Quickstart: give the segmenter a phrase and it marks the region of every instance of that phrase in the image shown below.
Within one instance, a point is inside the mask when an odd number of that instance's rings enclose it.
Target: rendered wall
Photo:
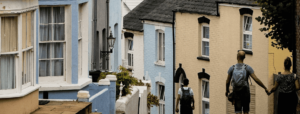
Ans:
[[[38,109],[39,102],[38,99],[38,90],[36,90],[23,97],[15,98],[0,99],[0,106],[1,114],[29,114],[34,111]]]
[[[111,29],[113,36],[114,37],[116,38],[113,50],[113,53],[110,54],[110,70],[115,72],[118,71],[118,68],[121,64],[122,66],[121,49],[121,35],[122,33],[121,28],[123,23],[122,20],[122,5],[120,0],[110,0],[109,9],[109,25],[111,28]],[[115,26],[117,23],[117,28],[115,28]],[[117,33],[117,37],[116,35]]]
[[[116,90],[115,89],[115,82],[113,81],[111,81],[111,85],[110,86],[106,85],[98,85],[98,83],[92,83],[80,90],[85,90],[88,91],[89,91],[90,97],[91,97],[101,91],[107,89],[107,91],[106,91],[97,97],[92,101],[92,109],[93,113],[97,108],[97,112],[101,112],[104,114],[113,114],[112,112],[116,111],[115,110],[115,101]],[[71,90],[67,91],[48,91],[48,95],[49,99],[72,99],[76,101],[78,92],[79,90]],[[43,92],[39,92],[39,98],[42,99],[43,99]],[[113,97],[115,98],[112,98]]]
[[[290,51],[287,49],[282,50],[271,46],[271,42],[273,41],[275,41],[269,38],[269,42],[268,47],[269,45],[268,62],[269,71],[268,78],[268,87],[270,90],[273,86],[274,82],[274,78],[273,74],[278,74],[278,72],[284,72],[284,60],[287,58],[285,57],[290,57],[292,61],[292,52],[288,52]],[[268,112],[269,114],[273,114],[274,112],[274,94],[271,94],[269,97]],[[291,70],[292,72],[292,68],[291,66]]]
[[[173,40],[172,33],[172,28],[170,27],[165,27],[164,31],[165,33],[165,66],[159,66],[154,64],[157,60],[157,50],[156,31],[155,26],[150,24],[144,24],[144,73],[145,76],[147,71],[151,81],[151,93],[155,95],[158,95],[158,90],[157,83],[155,80],[156,77],[160,75],[158,74],[161,73],[161,77],[165,79],[165,84],[164,82],[165,88],[165,114],[169,114],[173,112],[173,98],[170,96],[173,96],[173,65],[173,49],[172,45]],[[151,114],[158,114],[158,107],[154,106],[151,109]]]
[[[242,42],[241,40],[242,32],[241,34],[242,25],[240,12],[238,7],[219,6],[220,16],[214,16],[185,13],[176,13],[176,68],[178,68],[180,62],[190,82],[189,86],[194,90],[196,104],[194,112],[196,114],[201,114],[201,88],[201,84],[197,74],[198,72],[202,72],[202,68],[205,68],[205,72],[210,75],[210,114],[226,114],[226,97],[224,94],[228,68],[237,63],[237,51],[241,49]],[[258,29],[262,27],[254,18],[262,14],[261,13],[260,9],[253,9],[253,44],[253,55],[249,55],[247,54],[244,62],[253,68],[258,78],[266,85],[268,84],[268,40],[260,30]],[[198,60],[197,57],[199,56],[198,51],[199,33],[200,35],[199,28],[198,18],[204,16],[210,19],[209,28],[210,26],[210,61]],[[268,114],[268,97],[263,89],[258,86],[253,80],[252,83],[256,86],[255,113],[258,114]]]

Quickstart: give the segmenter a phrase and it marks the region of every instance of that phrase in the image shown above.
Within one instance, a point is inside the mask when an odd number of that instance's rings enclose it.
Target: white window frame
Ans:
[[[33,49],[34,45],[33,47],[34,43],[32,42],[31,42],[32,44],[32,46],[28,47],[27,46],[27,40],[26,43],[25,42],[27,48],[23,49],[22,50],[21,54],[22,54],[25,52],[30,53],[29,56],[29,61],[27,61],[27,67],[30,66],[28,67],[32,68],[30,72],[33,74],[31,74],[32,76],[30,77],[30,81],[24,84],[23,85],[23,81],[22,83],[22,89],[24,89],[32,85],[32,83],[34,83],[33,77],[34,75],[34,69],[33,71],[34,64],[33,66],[34,61],[33,63],[34,59],[33,61],[34,51]],[[23,79],[22,77],[22,81],[27,80],[25,79]],[[22,58],[23,61],[24,56],[23,54]],[[30,38],[31,40],[32,41],[35,39],[33,37],[33,40]],[[28,20],[26,18],[26,24]],[[26,30],[27,28],[27,23],[26,25]],[[34,17],[35,16],[31,17],[34,18]],[[28,39],[29,38],[25,39],[28,40]],[[27,29],[26,32],[27,34]],[[34,13],[33,11],[32,13]],[[34,21],[32,22],[34,23]],[[34,24],[33,25],[34,28]],[[32,35],[34,35],[33,33]],[[28,64],[29,62],[29,66]],[[27,18],[27,15],[26,16]]]
[[[63,75],[61,76],[40,76],[38,77],[43,79],[41,80],[47,80],[47,78],[49,78],[64,79],[65,81],[66,75],[66,38],[65,36],[65,40],[57,41],[51,40],[53,41],[40,41],[40,38],[39,39],[39,44],[44,43],[50,43],[48,44],[55,43],[63,43],[63,58],[56,58],[42,59],[39,58],[39,62],[41,60],[61,60],[63,59]],[[66,14],[66,7],[64,6],[39,6],[42,7],[50,7],[51,9],[51,14],[52,18],[51,20],[52,22],[48,24],[62,24],[66,25],[66,20],[66,18],[64,23],[53,23],[54,18],[53,13],[53,7],[64,7],[65,11],[65,16]],[[52,27],[52,35],[51,39],[54,39],[54,27]],[[39,13],[39,28],[41,24],[40,17],[40,11]],[[66,26],[65,26],[64,30],[66,34]],[[51,61],[50,63],[50,69],[51,67]],[[42,36],[38,36],[40,37]],[[37,70],[39,70],[38,68]],[[39,75],[38,73],[37,75]]]
[[[252,51],[253,47],[253,38],[252,34],[253,28],[252,30],[253,24],[253,17],[252,16],[248,14],[244,14],[243,16],[242,14],[242,28],[243,32],[242,37],[242,49],[245,50]],[[251,35],[251,42],[250,40],[251,45],[251,49],[244,48],[244,35]],[[245,19],[245,17],[249,17],[252,18],[251,29],[251,31],[246,31],[245,28],[245,24],[244,26],[245,22],[244,17]]]
[[[127,50],[128,48],[127,53],[127,59],[128,63],[127,61],[128,65],[127,63],[128,67],[129,68],[133,68],[134,65],[133,66],[134,61],[133,63],[134,49],[133,47],[135,46],[133,46],[134,45],[134,41],[133,38],[127,38],[127,48],[128,46]],[[130,46],[129,42],[131,39],[132,43],[133,43],[132,47],[132,50],[129,49],[129,44]],[[131,65],[130,67],[129,58],[129,54],[131,54]]]
[[[205,57],[209,57],[209,55],[204,55],[203,48],[204,44],[202,43],[205,42],[211,43],[209,42],[210,40],[210,38],[206,38],[202,36],[204,36],[204,27],[208,27],[210,32],[209,24],[203,23],[201,26],[201,56]]]
[[[23,45],[22,40],[22,28],[20,28],[20,24],[22,25],[23,23],[22,18],[22,14],[10,14],[12,15],[0,16],[0,56],[3,55],[14,55],[15,63],[15,75],[16,73],[15,82],[15,87],[14,89],[0,90],[0,96],[2,93],[2,95],[20,92],[25,89],[31,86],[34,86],[35,82],[35,77],[34,66],[33,62],[34,64],[34,42],[30,42],[32,43],[32,46],[22,49]],[[17,18],[17,34],[18,32],[17,39],[17,51],[9,52],[1,52],[1,28],[1,24],[2,17],[13,17]],[[29,52],[30,54],[29,61],[26,61],[30,63],[28,67],[30,67],[30,72],[32,72],[32,75],[28,77],[30,81],[24,84],[23,83],[22,81],[24,80],[22,76],[22,73],[23,65],[20,65],[20,62],[22,62],[24,57],[23,56],[23,52]],[[35,24],[36,25],[34,20],[35,15],[35,11],[33,10],[34,11],[29,11],[27,12],[32,12],[32,15],[30,16],[33,16],[31,22],[32,27],[35,28]],[[36,29],[33,29],[32,33],[33,37],[33,40],[30,41],[34,41],[35,38],[34,35]],[[27,19],[26,22],[27,24]],[[26,44],[27,46],[27,41]]]
[[[166,89],[164,84],[161,82],[157,82],[157,91],[158,95],[157,95],[159,99],[158,114],[165,114],[165,93]],[[160,99],[161,95],[160,97],[161,94],[160,89],[161,91],[160,86],[164,86],[164,95],[163,99]],[[162,109],[164,110],[161,110]]]
[[[203,107],[204,103],[203,105],[203,101],[208,102],[210,105],[210,103],[209,100],[210,102],[209,98],[205,98],[204,95],[204,89],[207,87],[202,87],[203,83],[204,82],[208,82],[208,86],[209,84],[209,80],[205,79],[202,79],[201,82],[201,105],[202,103],[201,108],[201,113],[203,114],[203,109],[204,111]],[[209,91],[209,90],[208,89],[208,91]]]
[[[82,42],[83,37],[82,30],[82,17],[83,13],[82,8],[83,8],[83,4],[79,4],[78,11],[79,9],[78,14],[79,14],[78,19],[78,77],[79,79],[82,75],[82,59],[83,59],[82,54],[83,50],[82,52],[83,48],[82,50],[83,44],[83,40]]]
[[[165,32],[164,31],[159,29],[160,30],[156,30],[156,34],[157,44],[157,64],[161,65],[165,65]],[[161,41],[159,41],[159,37],[161,37],[159,35],[161,32],[162,36]],[[159,42],[162,42],[162,45],[159,45]],[[159,49],[161,46],[161,53],[159,52],[160,50]],[[160,59],[161,56],[161,61]]]

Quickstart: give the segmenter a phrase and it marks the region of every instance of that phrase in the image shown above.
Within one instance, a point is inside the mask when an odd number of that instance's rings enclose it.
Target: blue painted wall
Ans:
[[[110,65],[111,71],[115,71],[114,72],[118,71],[118,66],[122,65],[121,50],[121,33],[122,17],[121,0],[110,0],[109,9],[109,25],[111,28],[111,32],[112,30],[113,37],[116,37],[116,40],[114,46],[113,52],[114,53],[110,54]],[[117,28],[115,28],[115,26],[117,23]]]
[[[68,50],[66,51],[71,51],[71,57],[66,59],[72,59],[71,65],[72,67],[72,84],[78,84],[78,26],[79,28],[78,21],[79,16],[78,11],[79,7],[78,6],[79,4],[87,2],[91,2],[92,0],[39,0],[39,5],[71,5],[71,17],[72,15],[71,22],[72,27],[71,33],[72,41],[68,43],[71,43],[72,48],[71,49],[73,50]],[[36,43],[37,43],[36,48],[36,57],[39,58],[39,50],[38,52],[39,46],[39,32],[37,32]],[[37,58],[36,63],[36,75],[37,79],[36,83],[38,84],[39,72],[39,61]],[[89,11],[91,12],[92,10],[91,3],[89,5]],[[91,22],[89,22],[89,31],[91,31],[91,26]],[[39,19],[38,11],[40,10],[37,10],[37,20]],[[38,29],[39,27],[39,21],[37,21],[37,27]],[[89,37],[91,36],[91,32],[89,33]],[[91,17],[91,15],[88,16]],[[90,17],[89,19],[91,19]],[[86,64],[88,64],[87,62]],[[87,73],[86,75],[88,75]]]
[[[92,83],[85,87],[80,90],[84,90],[89,91],[89,93],[91,97],[102,90],[107,88],[108,90],[96,98],[92,101],[92,110],[94,113],[96,108],[97,110],[97,112],[101,112],[104,114],[115,114],[115,98],[116,92],[115,87],[116,87],[115,83],[116,83],[115,81],[111,81],[111,85],[98,85],[98,83]],[[49,99],[72,99],[76,100],[77,99],[77,95],[79,90],[70,90],[68,91],[48,91],[48,95]],[[39,98],[42,99],[43,99],[43,92],[39,92]]]
[[[164,29],[165,35],[165,66],[159,66],[154,64],[157,60],[157,45],[156,30],[154,25],[146,24],[145,23],[143,27],[144,29],[144,70],[146,76],[146,71],[148,71],[148,74],[151,80],[151,93],[158,96],[158,89],[157,84],[155,80],[155,77],[159,76],[159,72],[161,73],[161,77],[165,79],[165,84],[164,82],[165,88],[165,113],[168,114],[174,113],[173,112],[173,69],[172,71],[173,65],[173,45],[172,28],[170,27],[165,27],[165,31]],[[159,109],[155,106],[154,105],[151,109],[151,114],[158,114]]]

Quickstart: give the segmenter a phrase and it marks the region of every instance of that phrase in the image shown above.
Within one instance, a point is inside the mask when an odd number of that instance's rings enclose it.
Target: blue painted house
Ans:
[[[110,70],[114,72],[117,72],[120,65],[122,65],[121,50],[121,35],[122,31],[121,27],[122,23],[122,9],[121,5],[122,1],[120,0],[110,0],[109,7],[109,25],[114,37],[116,38],[113,50],[113,52],[110,56]]]
[[[100,57],[100,51],[102,46],[100,40],[94,40],[97,39],[94,33],[99,33],[98,29],[105,28],[106,23],[105,18],[107,16],[101,16],[101,14],[105,14],[107,10],[98,10],[103,9],[107,7],[99,8],[100,4],[105,6],[105,2],[96,2],[99,0],[39,0],[39,7],[36,13],[36,26],[38,30],[36,33],[36,66],[36,83],[40,85],[39,92],[39,99],[53,99],[76,100],[78,91],[83,90],[89,91],[91,97],[90,102],[92,102],[92,111],[101,112],[105,114],[115,114],[115,106],[116,78],[114,77],[107,77],[106,82],[92,83],[92,80],[89,76],[89,71],[95,69],[99,70],[101,64],[99,58],[96,62],[95,58]],[[98,16],[94,13],[95,9],[98,11]],[[99,17],[101,17],[100,21],[96,22]],[[97,68],[94,67],[96,63]],[[112,0],[113,2],[118,0]],[[107,36],[105,33],[103,36]],[[106,37],[101,38],[105,39]]]
[[[151,114],[169,114],[173,113],[173,51],[173,45],[172,24],[172,20],[173,16],[172,9],[174,9],[176,1],[166,0],[161,1],[155,0],[143,0],[137,7],[127,14],[124,18],[124,29],[129,32],[131,31],[134,35],[135,32],[143,32],[144,56],[144,75],[147,80],[151,80],[151,93],[159,97],[159,106],[154,106],[150,108]]]

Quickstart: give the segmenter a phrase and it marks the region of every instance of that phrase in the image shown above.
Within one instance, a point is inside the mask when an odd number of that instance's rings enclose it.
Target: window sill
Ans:
[[[253,55],[253,52],[248,50],[241,50],[245,52],[245,54]]]
[[[158,66],[162,66],[165,67],[165,62],[163,61],[157,61],[153,63]]]
[[[92,79],[91,79],[87,77],[85,78],[79,78],[78,80],[78,84],[70,84],[65,81],[58,80],[56,81],[52,81],[41,83],[40,84],[41,87],[40,87],[39,91],[50,91],[65,90],[79,90],[91,83],[92,83]]]
[[[202,57],[197,57],[198,60],[201,60],[210,61],[209,57],[205,57],[201,56]]]
[[[40,86],[38,85],[34,85],[36,86],[32,86],[25,88],[27,89],[22,89],[20,93],[16,92],[17,93],[7,94],[0,95],[0,99],[5,98],[16,98],[25,96],[36,90],[38,90]]]

